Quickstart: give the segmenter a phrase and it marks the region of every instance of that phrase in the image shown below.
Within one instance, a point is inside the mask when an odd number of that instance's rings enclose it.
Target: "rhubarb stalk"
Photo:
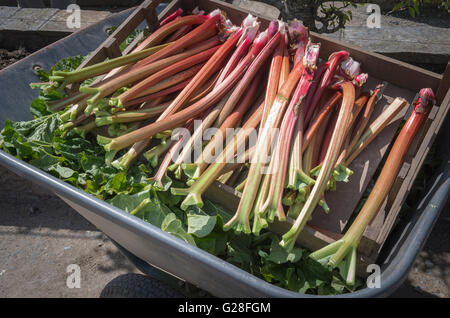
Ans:
[[[271,171],[272,177],[269,193],[265,204],[261,209],[267,216],[268,222],[273,222],[276,215],[279,220],[285,219],[285,216],[282,204],[282,200],[289,158],[290,148],[290,144],[299,113],[304,106],[304,99],[308,92],[313,78],[320,47],[320,44],[310,44],[307,48],[302,62],[304,65],[303,73],[284,116],[279,135],[276,150],[272,158],[273,166]]]
[[[288,78],[279,91],[273,104],[270,108],[270,112],[262,131],[260,131],[255,151],[255,156],[254,161],[250,166],[249,174],[246,183],[237,211],[230,221],[224,225],[224,229],[228,230],[234,227],[237,232],[251,233],[249,221],[250,216],[253,209],[254,201],[258,191],[263,173],[263,169],[268,157],[269,145],[271,141],[271,135],[274,128],[278,126],[292,93],[298,82],[303,72],[304,64],[300,62],[295,65]],[[302,38],[301,41],[306,40]]]
[[[310,257],[316,260],[329,259],[328,264],[333,267],[337,266],[346,258],[346,279],[348,284],[353,285],[355,281],[355,277],[357,257],[357,248],[360,241],[366,228],[377,214],[382,204],[389,193],[400,169],[402,165],[406,154],[415,136],[428,116],[429,112],[435,101],[434,95],[431,89],[427,88],[419,91],[419,98],[414,107],[413,111],[397,137],[380,174],[367,200],[355,220],[342,238],[311,254]]]
[[[327,153],[324,160],[322,167],[310,194],[294,224],[290,230],[282,236],[282,240],[280,243],[286,250],[291,251],[298,236],[306,224],[322,196],[333,171],[340,151],[345,138],[345,131],[350,120],[355,98],[355,90],[354,85],[350,82],[344,82],[338,85],[341,89],[343,94],[343,99],[338,118]]]

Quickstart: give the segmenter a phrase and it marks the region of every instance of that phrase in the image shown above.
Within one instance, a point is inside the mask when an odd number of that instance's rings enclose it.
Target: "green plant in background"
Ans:
[[[263,2],[273,6],[280,10],[280,16],[285,20],[291,20],[295,18],[299,19],[312,31],[322,33],[333,33],[340,29],[345,28],[346,23],[352,19],[351,7],[355,8],[359,5],[369,3],[373,3],[377,4],[377,1],[371,0],[337,1],[321,0],[259,0],[259,2]],[[407,10],[412,17],[416,17],[420,13],[420,9],[425,6],[447,10],[450,8],[450,0],[397,0],[392,2],[394,6],[390,12],[391,13],[403,10]]]
[[[443,9],[448,10],[450,6],[450,0],[400,0],[389,13],[391,13],[403,10],[408,10],[409,14],[413,17],[415,17],[420,14],[420,12],[419,8],[420,8],[426,5],[430,5],[434,7],[442,8]]]

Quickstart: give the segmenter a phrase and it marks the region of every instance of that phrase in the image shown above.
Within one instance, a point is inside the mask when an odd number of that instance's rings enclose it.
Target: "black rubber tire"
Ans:
[[[145,275],[130,273],[132,274],[125,274],[117,277],[110,281],[101,292],[100,298],[180,298],[184,297],[183,295],[174,289],[155,279]]]

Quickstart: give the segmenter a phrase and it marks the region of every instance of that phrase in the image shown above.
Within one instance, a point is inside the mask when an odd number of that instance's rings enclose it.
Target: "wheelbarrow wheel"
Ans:
[[[110,281],[101,292],[100,298],[177,298],[184,297],[181,293],[169,287],[160,281],[146,275],[130,273],[132,274],[125,274],[117,277]]]

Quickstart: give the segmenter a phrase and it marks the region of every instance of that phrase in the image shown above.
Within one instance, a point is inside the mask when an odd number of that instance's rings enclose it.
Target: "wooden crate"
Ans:
[[[312,41],[321,43],[321,58],[327,59],[330,54],[336,51],[347,50],[353,58],[361,62],[363,71],[369,73],[369,80],[363,89],[372,89],[381,82],[388,82],[382,98],[377,104],[372,119],[397,97],[402,97],[412,104],[417,92],[424,87],[431,87],[436,94],[438,106],[434,107],[410,149],[393,187],[378,214],[366,231],[359,247],[358,275],[365,276],[367,264],[375,263],[380,251],[390,232],[423,162],[444,120],[450,106],[450,62],[443,76],[378,54],[365,51],[361,48],[338,41],[316,33],[311,33]],[[335,192],[326,193],[326,199],[331,211],[327,215],[319,209],[313,213],[313,217],[297,240],[300,245],[311,250],[316,250],[334,241],[342,236],[342,232],[392,141],[399,126],[408,111],[404,109],[382,132],[353,162],[350,167],[354,172],[349,183],[339,183]],[[173,0],[157,17],[155,9],[161,0],[146,0],[82,63],[81,67],[86,66],[127,53],[143,38],[142,34],[122,52],[118,46],[145,20],[149,31],[154,30],[160,21],[180,7],[188,12],[197,6],[207,12],[219,8],[226,12],[229,19],[238,25],[249,12],[260,18],[262,29],[268,26],[270,20],[253,12],[244,10],[224,2],[213,0]],[[205,192],[208,199],[223,205],[232,211],[236,210],[241,194],[226,185],[216,182]],[[285,233],[293,222],[291,218],[285,222],[276,222],[268,228],[279,235]]]

